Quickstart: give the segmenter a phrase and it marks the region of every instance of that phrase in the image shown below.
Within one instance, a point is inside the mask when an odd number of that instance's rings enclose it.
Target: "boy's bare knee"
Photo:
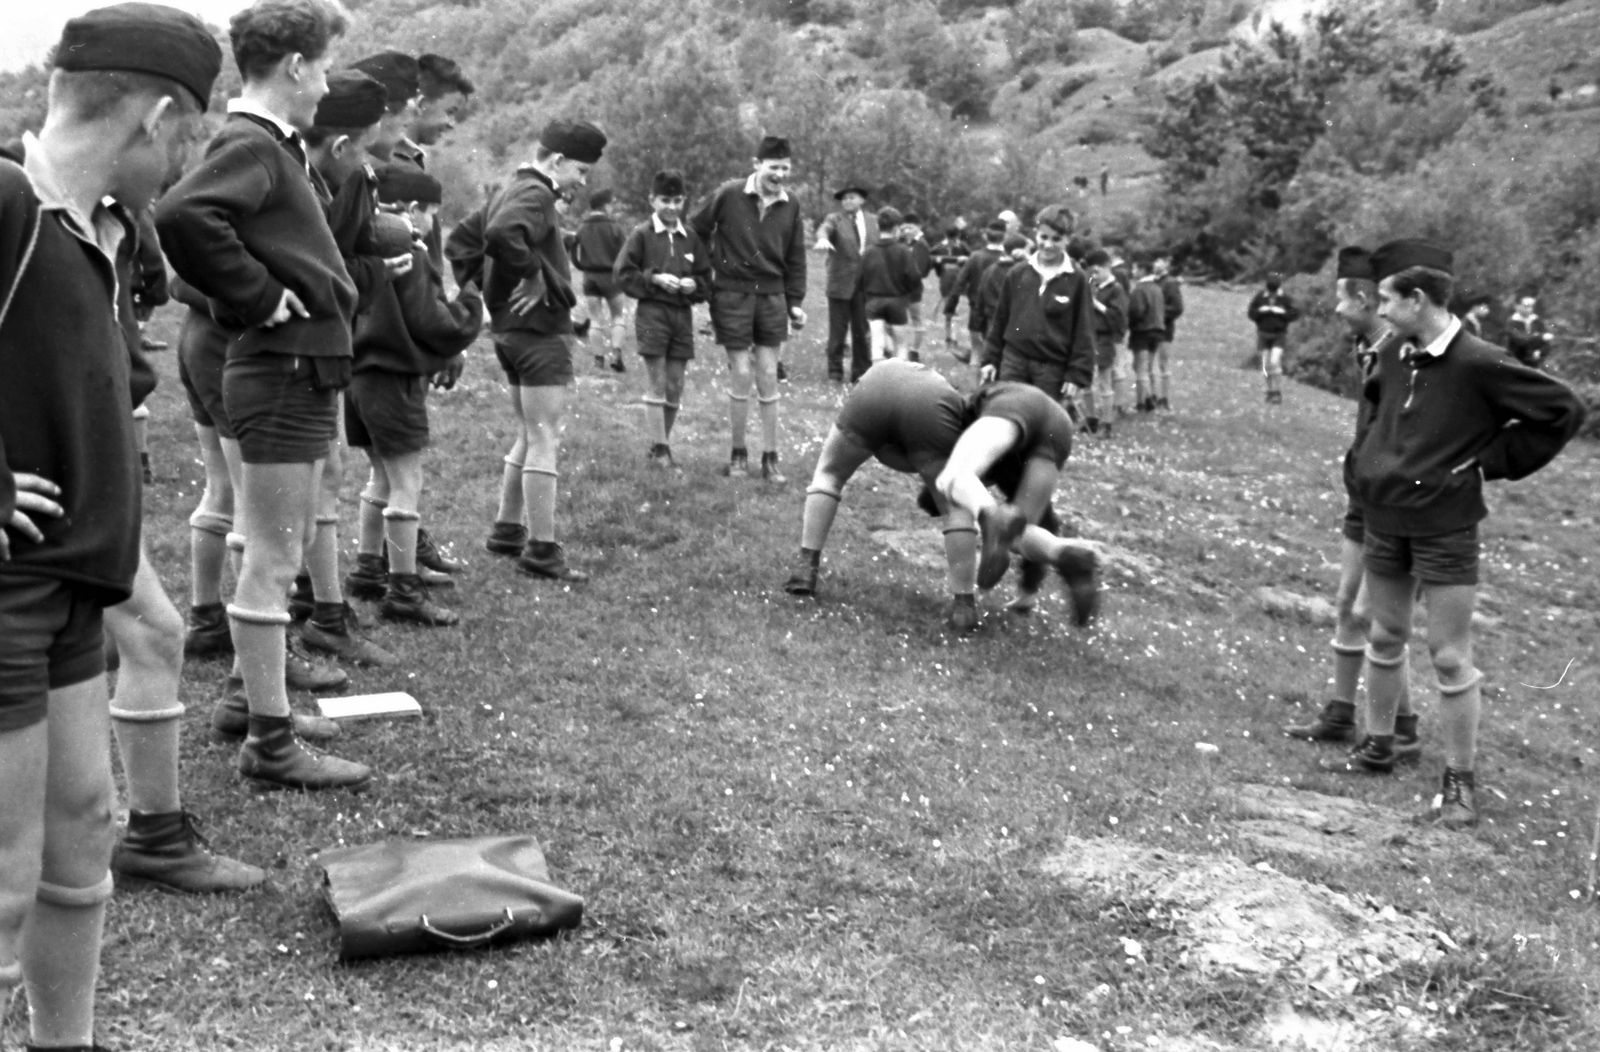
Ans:
[[[1376,655],[1385,659],[1395,659],[1403,656],[1409,635],[1409,627],[1390,623],[1376,617],[1371,623],[1368,632],[1369,649]]]
[[[1471,676],[1473,667],[1468,648],[1456,643],[1449,643],[1436,646],[1430,645],[1430,654],[1434,670],[1440,682],[1447,685],[1461,683]]]

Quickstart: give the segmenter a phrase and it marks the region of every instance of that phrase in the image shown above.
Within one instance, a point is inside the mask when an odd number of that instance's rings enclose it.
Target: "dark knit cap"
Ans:
[[[840,200],[847,194],[854,193],[864,198],[869,198],[871,194],[870,190],[859,183],[851,182],[847,182],[846,184],[835,191],[833,195],[835,200]]]
[[[686,193],[685,182],[682,172],[677,169],[665,169],[656,173],[652,180],[651,195],[656,197],[669,198],[683,197]]]
[[[435,98],[451,92],[458,92],[464,95],[472,95],[475,91],[475,85],[461,70],[459,65],[453,60],[437,54],[425,53],[418,57],[419,79],[424,96]]]
[[[1027,248],[1030,242],[1028,238],[1020,234],[1012,234],[1006,236],[1002,244],[1003,249],[1008,253],[1021,249]]]
[[[1040,211],[1036,218],[1036,225],[1048,227],[1064,236],[1070,235],[1075,227],[1075,219],[1072,212],[1063,205],[1050,205]]]
[[[608,141],[606,135],[592,123],[582,120],[556,119],[547,124],[541,133],[539,141],[545,148],[580,163],[591,164],[598,162]]]
[[[891,206],[885,206],[878,211],[877,219],[880,230],[886,233],[893,228],[899,226],[903,221],[901,213],[895,208]]]
[[[1085,266],[1108,266],[1111,261],[1111,256],[1104,248],[1098,248],[1091,251],[1084,256],[1082,261]]]
[[[1340,249],[1337,256],[1336,279],[1350,279],[1375,280],[1372,262],[1372,253],[1360,246],[1347,246]]]
[[[358,70],[349,69],[330,72],[327,77],[328,90],[316,108],[314,123],[323,128],[363,129],[376,124],[382,119],[386,111],[387,97],[384,87],[372,77]]]
[[[588,203],[591,210],[599,210],[604,208],[614,200],[614,192],[609,189],[599,189],[589,195]]]
[[[785,138],[774,136],[765,136],[759,144],[756,154],[756,160],[773,160],[790,159],[792,155],[789,141]]]
[[[396,51],[384,51],[353,63],[350,68],[366,73],[383,86],[390,104],[403,103],[418,96],[420,92],[420,71],[418,61],[410,55]]]
[[[437,204],[442,203],[442,187],[439,181],[425,171],[410,163],[389,163],[377,169],[377,187],[379,200],[383,203],[404,203]]]
[[[211,90],[223,64],[221,47],[197,17],[164,5],[132,2],[99,8],[67,21],[54,56],[54,67],[70,72],[115,71],[148,74],[172,80],[193,94],[203,111],[207,108]]]
[[[1007,226],[1003,220],[996,219],[990,221],[985,228],[985,232],[996,237],[1003,236],[1007,230]]]
[[[1448,250],[1432,242],[1419,239],[1402,239],[1389,242],[1380,246],[1371,253],[1372,280],[1379,281],[1412,267],[1424,267],[1453,275],[1453,254]]]

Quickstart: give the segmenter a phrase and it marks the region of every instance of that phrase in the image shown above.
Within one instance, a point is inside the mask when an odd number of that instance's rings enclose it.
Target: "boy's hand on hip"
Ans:
[[[43,543],[44,537],[31,516],[58,518],[63,517],[64,509],[53,499],[60,496],[60,488],[48,479],[28,473],[18,473],[13,476],[16,493],[16,506],[9,521],[3,525],[15,530],[33,543]],[[0,528],[0,561],[10,561],[9,539]]]
[[[384,259],[383,263],[386,280],[392,281],[409,273],[413,269],[414,257],[410,254]]]
[[[991,365],[985,365],[980,368],[979,376],[981,384],[986,384],[994,382],[997,371],[995,366]]]
[[[797,305],[789,308],[788,312],[791,323],[797,329],[803,328],[806,323],[806,315],[803,309]]]
[[[292,290],[285,289],[278,305],[271,316],[258,327],[265,329],[270,329],[287,322],[296,317],[303,318],[309,318],[309,313],[300,299]]]

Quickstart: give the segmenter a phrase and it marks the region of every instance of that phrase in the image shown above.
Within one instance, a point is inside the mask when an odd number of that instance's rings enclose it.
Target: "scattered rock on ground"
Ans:
[[[1432,826],[1412,826],[1409,817],[1377,804],[1280,786],[1242,785],[1233,792],[1238,818],[1235,823],[1239,836],[1255,850],[1337,865],[1367,865],[1387,862],[1410,866],[1414,855],[1426,859],[1448,855],[1487,856],[1492,848],[1469,835]]]
[[[1327,600],[1316,596],[1307,596],[1268,586],[1257,588],[1256,597],[1262,609],[1270,615],[1290,620],[1298,620],[1308,624],[1331,626],[1337,622],[1337,611],[1333,604]]]

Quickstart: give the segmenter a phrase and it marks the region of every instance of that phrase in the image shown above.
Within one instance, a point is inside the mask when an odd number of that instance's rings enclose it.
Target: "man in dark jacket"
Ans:
[[[1266,387],[1266,401],[1270,404],[1280,404],[1282,400],[1283,357],[1285,352],[1287,330],[1299,314],[1296,304],[1282,289],[1283,276],[1272,272],[1267,277],[1264,289],[1253,297],[1247,308],[1247,316],[1255,324],[1257,331],[1257,346]]]
[[[867,249],[877,243],[879,234],[876,217],[867,213],[863,206],[870,194],[867,189],[857,184],[849,184],[834,193],[841,210],[829,214],[818,227],[814,248],[828,253],[826,269],[826,292],[829,314],[829,329],[826,351],[829,380],[844,382],[844,345],[847,329],[851,342],[850,382],[857,382],[873,361],[869,351],[869,326],[865,311],[865,297],[859,282],[861,257]]]
[[[1092,382],[1095,357],[1093,338],[1093,295],[1086,278],[1068,259],[1065,246],[1075,224],[1071,211],[1056,204],[1040,211],[1034,238],[1037,248],[1027,262],[1014,267],[1001,287],[1000,297],[988,326],[980,378],[986,383],[998,379],[1032,384],[1059,401],[1065,395],[1073,399]]]
[[[1415,580],[1421,583],[1428,620],[1428,643],[1440,696],[1440,723],[1447,756],[1439,805],[1425,816],[1451,828],[1477,823],[1473,766],[1481,704],[1478,672],[1473,663],[1471,620],[1478,580],[1478,525],[1487,513],[1481,489],[1484,480],[1525,478],[1549,462],[1582,425],[1584,405],[1566,385],[1468,334],[1448,309],[1452,280],[1452,253],[1426,241],[1395,241],[1374,250],[1371,267],[1379,288],[1381,317],[1408,343],[1380,354],[1375,375],[1363,386],[1370,421],[1346,460],[1346,476],[1364,513],[1363,555],[1372,616],[1368,647],[1369,739],[1364,748],[1364,764],[1378,770],[1393,754],[1397,703],[1407,671],[1403,655],[1411,632]]]
[[[749,395],[753,385],[759,402],[762,435],[761,478],[778,484],[786,481],[778,469],[778,352],[792,324],[797,329],[805,324],[806,254],[800,205],[786,192],[792,166],[789,141],[768,135],[759,144],[750,177],[728,181],[716,189],[693,215],[689,224],[710,254],[716,284],[710,311],[717,341],[726,351],[731,376],[730,395],[731,454],[725,475],[749,475],[746,433]]]

